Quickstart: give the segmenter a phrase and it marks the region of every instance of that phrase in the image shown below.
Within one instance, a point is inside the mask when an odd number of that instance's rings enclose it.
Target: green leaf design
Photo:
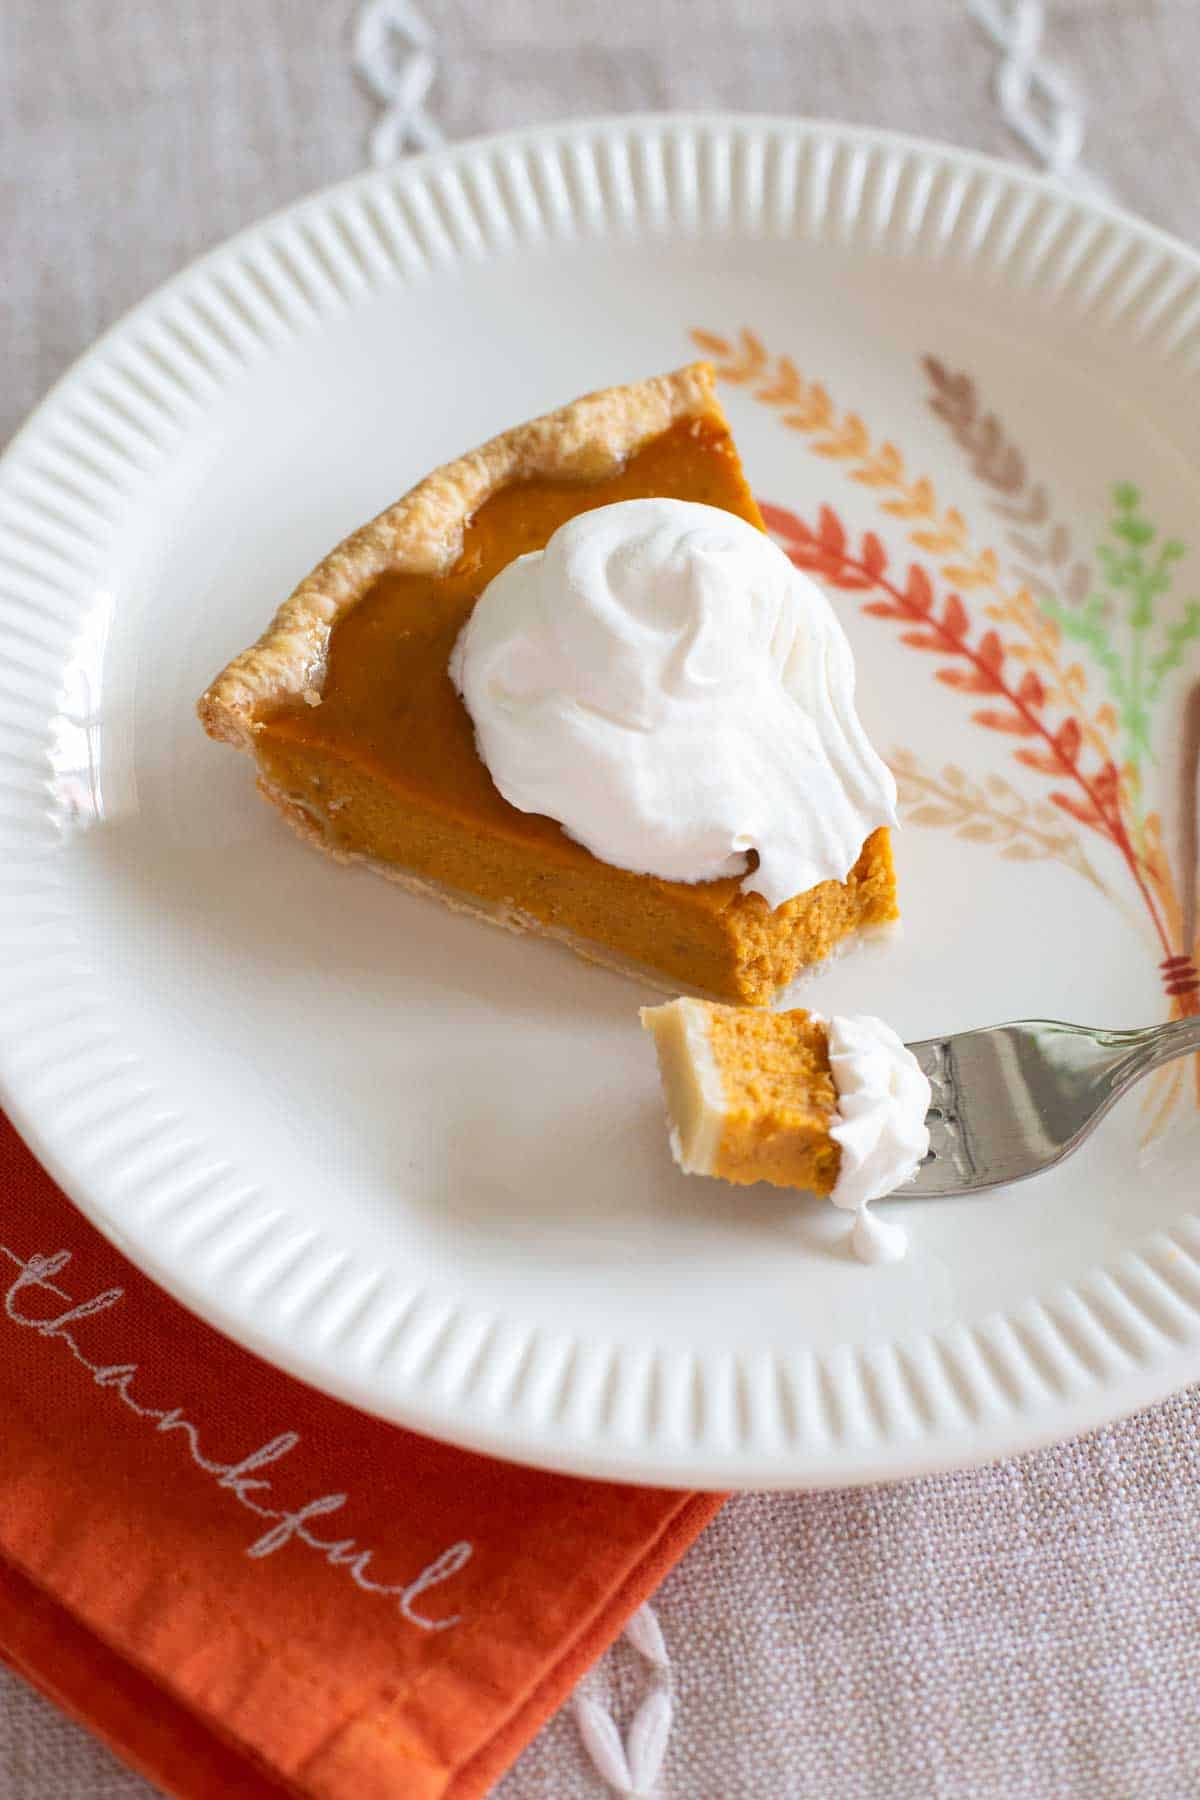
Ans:
[[[1146,698],[1151,704],[1156,700],[1168,675],[1182,665],[1187,645],[1200,639],[1200,600],[1192,600],[1187,605],[1181,618],[1166,630],[1164,648],[1149,664],[1149,678]]]
[[[1069,608],[1050,595],[1042,599],[1043,610],[1069,640],[1085,646],[1104,675],[1122,732],[1124,758],[1133,765],[1141,791],[1144,759],[1153,759],[1151,735],[1152,710],[1169,676],[1183,664],[1188,646],[1200,638],[1200,601],[1191,600],[1174,620],[1156,622],[1159,602],[1170,593],[1174,568],[1187,549],[1178,537],[1159,538],[1158,528],[1143,512],[1141,491],[1131,482],[1119,482],[1112,489],[1108,539],[1096,546],[1097,564],[1107,591],[1093,593],[1079,609]]]
[[[1103,599],[1095,596],[1078,609],[1068,607],[1056,599],[1048,597],[1042,603],[1043,612],[1057,624],[1066,638],[1087,648],[1108,679],[1111,696],[1119,707],[1126,700],[1124,663],[1110,641],[1108,623],[1108,609]]]

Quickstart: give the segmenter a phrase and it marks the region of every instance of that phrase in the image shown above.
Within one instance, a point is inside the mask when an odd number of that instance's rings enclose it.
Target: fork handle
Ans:
[[[1129,1034],[1131,1052],[1127,1065],[1127,1080],[1136,1080],[1152,1070],[1188,1054],[1200,1051],[1200,1016],[1190,1016],[1182,1019],[1168,1022]]]

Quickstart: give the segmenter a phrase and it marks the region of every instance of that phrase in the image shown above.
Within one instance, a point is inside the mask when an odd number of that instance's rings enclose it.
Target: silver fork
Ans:
[[[1170,1061],[1200,1049],[1200,1017],[1133,1030],[1108,1031],[1043,1020],[1022,1021],[909,1044],[931,1085],[930,1150],[915,1179],[897,1195],[938,1197],[979,1191],[1031,1177],[1063,1160],[1082,1143],[1113,1104],[1144,1075]]]

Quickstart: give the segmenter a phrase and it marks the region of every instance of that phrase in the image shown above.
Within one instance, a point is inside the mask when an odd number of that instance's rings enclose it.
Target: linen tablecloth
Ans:
[[[1094,1436],[990,1469],[870,1490],[735,1499],[667,1582],[655,1604],[670,1656],[676,1718],[659,1791],[675,1800],[921,1800],[933,1796],[1182,1800],[1200,1790],[1200,1391]],[[1062,116],[1038,68],[1066,73],[1087,105],[1081,165],[1121,202],[1192,241],[1200,237],[1200,9],[1193,0],[888,0],[656,0],[556,0],[426,0],[436,69],[423,114],[447,138],[572,114],[683,107],[795,112],[872,122],[1003,154],[1025,154],[1017,129],[1052,138]],[[110,0],[10,0],[0,11],[0,257],[5,378],[0,385],[0,443],[92,337],[185,261],[275,207],[361,167],[377,106],[351,66],[355,0]],[[150,1790],[13,1678],[0,1677],[0,1795],[5,1800],[133,1800]],[[599,1800],[608,1791],[565,1711],[543,1733],[496,1790],[503,1800]],[[623,1721],[645,1692],[645,1663],[618,1648],[589,1679],[589,1691]],[[1031,84],[1011,81],[1007,115],[995,96],[999,64],[1028,48],[1045,13]]]

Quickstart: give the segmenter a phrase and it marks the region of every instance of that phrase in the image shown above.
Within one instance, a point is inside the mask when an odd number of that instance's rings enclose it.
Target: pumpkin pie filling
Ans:
[[[687,1172],[712,1175],[742,1186],[762,1181],[828,1196],[834,1190],[840,1167],[842,1150],[830,1131],[838,1119],[838,1098],[830,1062],[828,1026],[819,1016],[803,1010],[771,1013],[684,1000],[641,1011],[642,1024],[654,1037],[677,1159]]]
[[[297,826],[336,855],[365,857],[388,871],[510,925],[535,927],[566,938],[585,955],[637,965],[674,984],[750,1004],[763,1004],[803,966],[821,961],[847,936],[898,916],[888,830],[874,830],[844,882],[826,881],[772,911],[760,894],[742,892],[740,876],[694,884],[666,880],[606,864],[571,839],[553,819],[520,811],[501,797],[477,751],[472,724],[447,670],[458,634],[488,582],[518,555],[542,549],[558,526],[587,509],[652,496],[707,502],[763,528],[727,427],[713,400],[711,412],[672,423],[599,479],[524,477],[496,487],[464,522],[458,556],[441,571],[380,573],[331,621],[322,664],[305,696],[295,689],[260,709],[251,728],[262,788]]]
[[[905,1253],[904,1228],[876,1217],[871,1204],[909,1183],[929,1150],[930,1085],[914,1054],[885,1022],[871,1015],[822,1016],[804,1010],[765,1012],[682,998],[640,1012],[642,1024],[654,1039],[674,1161],[685,1174],[716,1177],[741,1186],[762,1182],[826,1196],[854,1218],[846,1242],[853,1255],[865,1262],[894,1261]]]

